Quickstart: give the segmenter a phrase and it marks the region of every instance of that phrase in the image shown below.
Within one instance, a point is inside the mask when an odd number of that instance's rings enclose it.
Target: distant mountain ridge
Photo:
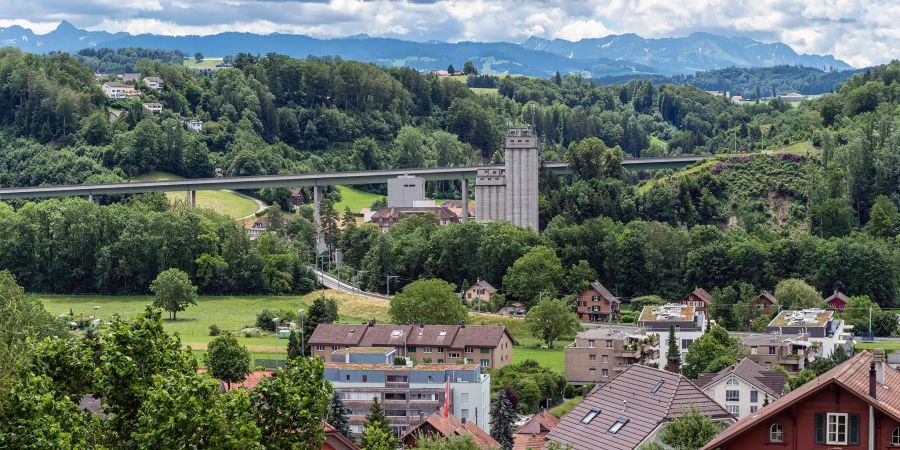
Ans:
[[[849,65],[829,55],[800,55],[784,43],[765,43],[746,38],[720,36],[707,33],[695,33],[686,37],[653,39],[646,39],[634,34],[615,35],[573,42],[560,39],[549,40],[533,37],[520,44],[501,42],[465,42],[451,43],[436,41],[418,42],[389,38],[372,37],[362,34],[342,38],[320,39],[307,36],[275,33],[267,35],[231,32],[205,36],[171,36],[147,34],[112,33],[80,29],[63,20],[55,30],[42,36],[18,25],[0,29],[0,44],[38,53],[57,51],[75,52],[83,48],[100,47],[116,48],[131,47],[177,50],[190,54],[200,52],[212,56],[232,55],[241,52],[265,54],[270,52],[283,53],[294,57],[319,56],[332,56],[375,63],[387,66],[406,66],[424,70],[445,69],[449,64],[460,65],[470,59],[484,72],[517,74],[533,76],[548,76],[558,71],[562,73],[581,73],[592,77],[649,74],[674,75],[730,67],[768,67],[778,65],[799,65],[837,70],[852,69]]]

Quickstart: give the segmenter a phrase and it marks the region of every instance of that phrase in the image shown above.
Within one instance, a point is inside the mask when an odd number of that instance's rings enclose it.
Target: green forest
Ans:
[[[339,195],[331,192],[324,213],[326,242],[342,250],[347,273],[372,290],[386,291],[385,275],[399,275],[392,290],[420,277],[439,277],[461,287],[482,277],[515,298],[531,303],[544,291],[568,296],[585,281],[596,278],[625,298],[653,294],[672,300],[696,287],[773,289],[780,280],[800,277],[823,294],[837,288],[852,296],[866,295],[884,307],[896,306],[900,279],[900,109],[900,61],[858,73],[830,93],[793,107],[779,100],[739,105],[691,86],[635,81],[606,87],[574,75],[551,78],[502,77],[496,80],[497,93],[476,94],[465,83],[420,72],[328,58],[293,59],[282,55],[236,55],[232,67],[198,75],[178,64],[143,58],[134,64],[141,75],[161,77],[166,83],[160,92],[138,84],[141,96],[127,100],[107,100],[84,58],[61,53],[43,56],[0,48],[0,187],[127,180],[150,171],[165,171],[188,177],[450,166],[502,161],[502,139],[508,123],[533,126],[541,140],[541,159],[567,161],[574,175],[563,177],[540,174],[540,233],[503,224],[470,223],[440,227],[430,218],[409,218],[385,234],[372,226],[358,226],[330,205]],[[315,282],[308,270],[314,233],[308,209],[254,242],[233,221],[213,212],[168,205],[161,194],[103,198],[98,206],[81,199],[13,202],[0,206],[0,270],[8,269],[29,292],[145,293],[158,272],[175,267],[188,273],[202,293],[288,293],[309,291]],[[623,157],[712,154],[717,158],[678,172],[635,173],[621,169]],[[427,188],[437,198],[459,197],[454,183],[435,183]],[[183,129],[178,115],[205,121],[201,134]],[[284,205],[286,190],[250,193]],[[522,273],[535,265],[547,271],[539,286]],[[162,102],[163,114],[150,114],[140,103]],[[801,143],[808,151],[790,150]]]

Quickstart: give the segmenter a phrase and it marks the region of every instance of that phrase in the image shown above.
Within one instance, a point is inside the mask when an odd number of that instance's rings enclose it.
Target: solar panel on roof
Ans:
[[[650,393],[654,394],[657,393],[664,383],[661,379],[660,381],[658,381],[656,385],[651,389]]]

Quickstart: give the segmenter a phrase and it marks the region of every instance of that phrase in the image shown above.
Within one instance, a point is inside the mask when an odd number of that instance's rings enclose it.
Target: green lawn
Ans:
[[[900,341],[878,341],[874,342],[857,342],[854,347],[858,350],[873,350],[879,348],[886,350],[884,351],[900,350]]]
[[[473,92],[479,95],[484,95],[497,94],[499,89],[495,88],[470,88]]]
[[[188,68],[193,69],[218,69],[217,65],[221,64],[223,61],[223,57],[216,58],[206,57],[198,64],[193,57],[186,57],[184,61],[183,65]]]
[[[335,204],[335,211],[342,213],[348,206],[352,211],[357,212],[364,208],[369,208],[374,201],[383,198],[385,196],[359,190],[349,186],[338,185],[334,188],[341,194],[341,201]]]
[[[577,396],[570,399],[565,400],[563,403],[551,409],[550,413],[558,418],[559,418],[571,411],[576,406],[583,400],[583,396]]]
[[[541,365],[564,374],[564,356],[563,347],[559,346],[553,349],[532,348],[519,346],[514,348],[513,353],[513,363],[518,363],[528,359],[533,359]]]
[[[225,190],[219,190],[215,191],[197,191],[197,207],[211,209],[236,219],[248,216],[254,214],[258,209],[258,204],[254,201],[250,199]],[[133,181],[157,181],[182,179],[184,178],[167,172],[150,172],[134,178]],[[185,193],[177,192],[166,192],[169,203],[184,202],[186,197]]]

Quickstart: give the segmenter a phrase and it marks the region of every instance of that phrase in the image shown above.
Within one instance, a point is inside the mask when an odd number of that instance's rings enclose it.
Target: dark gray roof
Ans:
[[[761,365],[750,359],[745,357],[740,361],[714,374],[702,374],[697,381],[697,385],[704,389],[710,385],[730,376],[736,376],[765,392],[773,399],[781,397],[783,395],[786,382],[786,377],[784,372],[771,370],[767,370]]]
[[[697,409],[700,413],[716,419],[731,419],[731,415],[687,379],[679,374],[640,365],[632,365],[609,383],[592,391],[583,401],[561,419],[559,424],[548,434],[547,439],[571,446],[573,450],[616,449],[631,450],[641,442],[661,424],[672,420],[691,408]],[[616,433],[609,432],[611,426],[621,418],[627,418],[628,422]],[[583,421],[591,410],[598,412],[594,418],[586,423]]]
[[[595,282],[590,283],[590,287],[594,290],[598,292],[601,296],[611,302],[619,303],[621,301],[617,297],[612,294],[603,284],[598,281],[593,281]]]

